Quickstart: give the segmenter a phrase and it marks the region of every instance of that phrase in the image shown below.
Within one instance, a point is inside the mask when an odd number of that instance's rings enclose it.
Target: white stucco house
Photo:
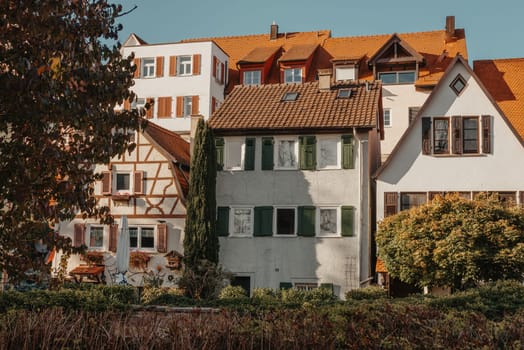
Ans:
[[[377,190],[377,220],[431,200],[436,193],[456,192],[467,198],[472,198],[479,192],[496,192],[501,199],[514,204],[524,204],[524,145],[522,136],[483,83],[461,56],[457,56],[450,65],[430,96],[420,110],[415,120],[406,131],[388,159],[375,174]],[[501,78],[493,75],[483,77],[490,86]],[[506,85],[510,92],[512,87]],[[514,80],[516,76],[508,78]],[[513,99],[512,103],[519,99]]]
[[[319,72],[320,81],[297,84],[272,84],[256,86],[236,86],[221,107],[209,121],[216,137],[218,161],[221,169],[217,175],[218,230],[220,237],[220,263],[234,275],[233,284],[241,285],[250,292],[256,287],[283,288],[293,287],[307,289],[324,286],[332,288],[337,296],[344,297],[344,292],[367,284],[370,274],[370,229],[374,221],[371,198],[370,175],[380,164],[380,134],[378,126],[381,114],[381,82],[367,82],[347,81],[332,86],[329,72]]]
[[[207,41],[187,43],[148,44],[135,34],[131,34],[122,47],[122,53],[124,57],[134,54],[134,62],[137,67],[135,73],[133,90],[137,96],[136,101],[126,101],[121,108],[141,108],[147,103],[154,103],[153,108],[147,112],[146,117],[158,125],[169,130],[175,131],[185,136],[190,133],[190,115],[202,115],[206,121],[224,100],[224,92],[228,77],[228,56],[214,41]]]
[[[136,148],[132,152],[113,158],[109,164],[96,166],[96,172],[102,173],[102,180],[96,182],[94,188],[94,196],[99,206],[107,206],[114,218],[114,223],[110,225],[102,225],[97,219],[84,218],[80,215],[70,222],[60,222],[59,233],[64,236],[70,237],[74,246],[86,245],[87,249],[87,256],[71,255],[68,264],[68,270],[78,281],[83,277],[94,279],[100,283],[104,277],[106,283],[113,283],[116,270],[116,251],[122,217],[127,216],[130,238],[129,244],[131,253],[138,252],[147,260],[146,264],[134,267],[131,261],[127,278],[130,284],[139,285],[143,283],[144,272],[151,272],[163,278],[166,284],[176,281],[181,266],[173,263],[175,259],[167,259],[171,257],[180,257],[183,253],[183,242],[186,213],[185,203],[188,187],[190,154],[189,143],[177,134],[150,122],[143,131],[135,133]],[[56,267],[60,259],[58,255],[52,263]],[[95,264],[90,264],[91,260],[98,258]]]

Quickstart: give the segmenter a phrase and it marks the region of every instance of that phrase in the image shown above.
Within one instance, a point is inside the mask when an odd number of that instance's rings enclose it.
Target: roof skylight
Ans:
[[[337,92],[337,98],[341,99],[346,98],[346,99],[351,97],[352,93],[352,90],[350,89],[339,89]]]
[[[282,101],[287,102],[292,101],[296,101],[298,97],[299,93],[297,92],[286,92],[283,96],[281,100]]]

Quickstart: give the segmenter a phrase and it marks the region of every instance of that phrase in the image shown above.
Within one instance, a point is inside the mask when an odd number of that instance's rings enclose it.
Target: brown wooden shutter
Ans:
[[[172,98],[170,97],[159,97],[158,100],[157,116],[160,118],[164,117],[171,117],[172,111]]]
[[[134,78],[139,78],[140,76],[141,61],[140,58],[135,58],[134,60],[134,64],[136,68],[134,72]]]
[[[491,130],[492,130],[491,126],[492,122],[492,116],[487,115],[483,115],[482,118],[482,153],[488,154],[491,153],[492,134]]]
[[[217,78],[217,62],[218,60],[216,56],[213,56],[213,61],[212,76],[216,78]]]
[[[192,109],[191,114],[194,115],[198,115],[199,113],[199,96],[192,96]]]
[[[157,243],[157,251],[160,253],[166,253],[167,251],[167,224],[163,223],[157,225],[158,242]]]
[[[211,113],[214,113],[216,109],[216,98],[214,97],[212,97],[212,102],[211,102],[212,104],[211,109]]]
[[[451,126],[452,132],[452,153],[455,154],[462,154],[462,140],[463,142],[462,133],[462,117],[460,116],[454,116],[451,118],[452,124],[452,128]]]
[[[118,224],[112,224],[110,225],[109,236],[109,251],[114,252],[116,252],[117,247],[118,235]]]
[[[86,230],[85,224],[81,223],[75,223],[74,225],[74,229],[73,246],[75,247],[79,247],[85,244],[85,228]]]
[[[176,101],[176,117],[183,117],[183,113],[184,109],[183,107],[184,101],[184,97],[182,96],[177,96]]]
[[[112,183],[111,185],[112,176],[110,171],[103,171],[102,174],[102,195],[107,195],[111,194],[112,190]]]
[[[220,83],[222,84],[224,83],[225,71],[225,67],[224,63],[220,63],[221,65],[221,70]]]
[[[520,192],[520,207],[524,208],[524,190],[523,190],[521,191]]]
[[[197,55],[193,55],[193,75],[199,75],[200,73],[200,69],[201,55],[199,54],[195,54]]]
[[[127,98],[125,101],[124,99],[123,108],[123,109],[129,111],[130,109],[130,102]]]
[[[384,217],[386,217],[397,214],[398,212],[398,193],[396,192],[385,192],[384,195]]]
[[[169,76],[176,76],[177,58],[176,56],[170,56],[169,59]]]
[[[422,154],[427,155],[431,154],[431,118],[427,117],[423,117],[422,120]]]
[[[147,104],[149,104],[149,107],[146,111],[146,118],[150,119],[153,117],[154,105],[154,98],[147,98],[146,101]]]
[[[163,77],[164,67],[164,58],[163,56],[159,56],[157,57],[156,58],[156,77]]]
[[[144,172],[142,171],[135,171],[134,174],[134,193],[137,194],[143,194],[144,188],[143,184]]]

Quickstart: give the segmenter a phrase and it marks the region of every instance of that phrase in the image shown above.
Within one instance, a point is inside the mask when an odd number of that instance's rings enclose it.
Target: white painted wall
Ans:
[[[355,207],[354,228],[355,235],[351,237],[220,237],[220,261],[226,269],[240,276],[251,276],[252,288],[267,287],[278,289],[280,282],[292,282],[309,281],[317,283],[334,283],[336,294],[342,297],[347,290],[359,287],[361,281],[368,278],[368,248],[369,212],[368,199],[363,197],[368,196],[368,182],[361,179],[367,176],[368,163],[367,152],[367,132],[356,136],[354,147],[355,169],[343,169],[304,171],[300,170],[261,170],[261,137],[256,137],[255,158],[255,171],[219,171],[217,177],[217,206],[275,206],[282,205],[299,206],[303,205],[328,206],[350,205]]]
[[[446,75],[440,89],[434,92],[431,103],[422,111],[422,116],[485,115],[493,115],[492,136],[492,154],[453,156],[444,156],[422,155],[421,150],[422,137],[421,120],[417,121],[388,165],[377,179],[377,220],[383,219],[384,210],[384,192],[433,191],[524,191],[524,161],[524,149],[508,125],[485,95],[476,81],[459,61],[450,73]],[[448,86],[459,72],[467,81],[467,87],[459,97]]]
[[[212,41],[206,42],[157,44],[122,47],[123,56],[127,56],[134,52],[136,58],[164,56],[164,72],[163,77],[156,78],[135,78],[132,90],[141,98],[153,98],[173,96],[172,109],[172,118],[157,118],[157,108],[155,104],[152,121],[169,130],[188,133],[190,129],[190,117],[176,118],[176,96],[199,96],[199,112],[206,120],[210,117],[212,110],[212,96],[221,103],[224,99],[224,90],[225,84],[221,84],[212,76],[213,70],[213,56],[217,57],[221,62],[228,64],[228,56]],[[199,75],[177,76],[169,76],[169,56],[193,55],[201,54],[201,71]]]
[[[383,85],[382,90],[382,97],[383,109],[391,109],[391,127],[384,127],[384,140],[381,141],[381,148],[382,158],[386,159],[392,151],[409,125],[409,107],[421,107],[430,94],[430,90],[426,90],[416,89],[414,84],[396,84],[392,85]]]

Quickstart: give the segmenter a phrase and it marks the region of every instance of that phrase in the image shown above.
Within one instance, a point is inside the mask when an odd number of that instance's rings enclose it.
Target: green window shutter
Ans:
[[[316,208],[313,206],[299,206],[298,209],[298,230],[297,235],[302,236],[311,237],[315,236],[315,232],[316,224],[315,220],[316,218]]]
[[[254,138],[246,138],[245,143],[245,153],[244,166],[244,170],[254,170],[255,164],[255,147],[256,139]]]
[[[262,207],[254,207],[254,236],[273,236],[273,206],[264,206]]]
[[[217,163],[217,170],[223,170],[224,160],[224,139],[222,138],[215,138],[215,142]]]
[[[290,282],[280,282],[279,287],[280,290],[285,290],[292,289],[293,287],[292,283]]]
[[[217,222],[216,227],[218,236],[222,236],[224,237],[229,235],[229,214],[230,208],[228,207],[218,207],[217,210]]]
[[[263,170],[273,170],[273,159],[274,145],[273,138],[271,137],[263,137],[262,140],[262,152],[261,163],[262,161],[261,168]]]
[[[299,155],[300,157],[300,169],[305,170],[314,170],[316,167],[316,136],[300,136],[299,139],[299,145],[300,151]]]
[[[354,169],[354,158],[353,153],[354,155],[353,144],[353,135],[343,135],[342,138],[342,165],[343,169]]]
[[[350,206],[342,206],[341,211],[341,217],[342,221],[341,226],[342,232],[341,230],[342,236],[354,236],[354,207]]]

